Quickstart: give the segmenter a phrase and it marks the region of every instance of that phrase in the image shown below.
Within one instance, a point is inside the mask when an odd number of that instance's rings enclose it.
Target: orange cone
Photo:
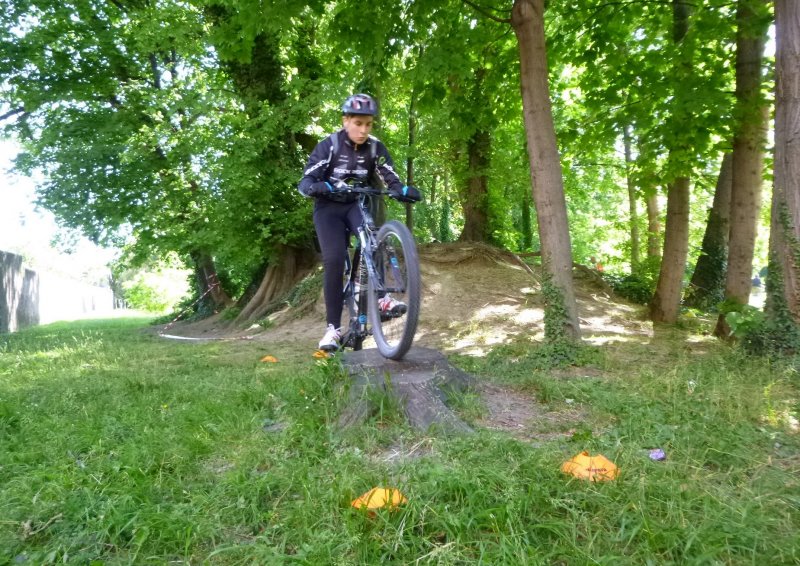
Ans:
[[[591,456],[585,451],[580,453],[565,463],[561,467],[561,471],[582,479],[586,479],[592,481],[607,481],[616,479],[619,471],[616,465],[601,454]]]
[[[385,507],[393,509],[409,500],[397,489],[387,488],[376,488],[370,490],[351,502],[351,505],[355,508],[372,510]]]

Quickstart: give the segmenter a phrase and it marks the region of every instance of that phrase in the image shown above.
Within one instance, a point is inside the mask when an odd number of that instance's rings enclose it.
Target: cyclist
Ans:
[[[415,202],[422,198],[417,188],[403,185],[395,171],[392,158],[383,143],[370,134],[377,114],[377,102],[367,94],[354,94],[346,99],[342,105],[343,127],[317,144],[310,156],[298,189],[303,196],[315,198],[313,218],[322,254],[324,277],[323,289],[325,301],[327,329],[319,344],[319,349],[330,350],[338,348],[341,332],[340,327],[343,304],[342,276],[347,242],[350,233],[355,234],[362,220],[355,195],[339,192],[339,188],[355,182],[370,185],[374,174],[386,185],[392,197],[402,202]],[[398,314],[404,313],[407,306],[387,295],[378,300],[381,310]]]

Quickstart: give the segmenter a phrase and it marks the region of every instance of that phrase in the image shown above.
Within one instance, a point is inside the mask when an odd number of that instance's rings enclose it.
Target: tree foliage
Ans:
[[[414,231],[419,241],[448,241],[468,233],[514,251],[540,251],[540,219],[535,215],[520,88],[520,57],[510,20],[513,2],[493,4],[477,0],[360,2],[192,0],[188,2],[140,0],[73,0],[69,2],[10,0],[0,16],[0,124],[24,146],[16,167],[42,179],[37,191],[41,205],[53,211],[64,225],[77,228],[97,242],[130,246],[133,261],[176,253],[190,266],[196,257],[213,258],[226,291],[236,298],[254,292],[265,272],[292,257],[299,268],[314,252],[309,203],[294,190],[308,152],[322,136],[339,127],[339,103],[349,93],[363,90],[380,98],[381,114],[376,133],[387,144],[399,168],[413,158],[414,180],[426,197],[415,209]],[[621,278],[630,274],[638,260],[631,234],[646,233],[647,218],[636,216],[647,199],[664,201],[665,189],[681,178],[688,179],[688,262],[698,255],[722,153],[730,151],[735,122],[736,3],[718,0],[696,4],[684,36],[675,42],[672,2],[549,2],[544,17],[553,121],[560,159],[573,259],[584,264],[594,255]],[[402,217],[406,208],[389,202],[389,215]],[[685,263],[670,267],[682,281],[686,275]]]

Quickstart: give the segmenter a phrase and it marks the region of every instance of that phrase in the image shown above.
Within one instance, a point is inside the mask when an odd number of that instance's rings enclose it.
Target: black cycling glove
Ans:
[[[421,200],[421,194],[419,190],[415,187],[411,186],[404,186],[399,190],[394,190],[390,191],[392,197],[401,202],[413,203]]]
[[[331,194],[334,190],[331,184],[327,182],[322,181],[311,184],[307,191],[306,195],[313,197],[329,194]]]

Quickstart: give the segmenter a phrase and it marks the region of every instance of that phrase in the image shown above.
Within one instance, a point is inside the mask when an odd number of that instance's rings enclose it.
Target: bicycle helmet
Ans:
[[[342,114],[368,115],[375,116],[377,113],[377,102],[370,96],[366,94],[354,94],[346,99],[342,106]]]

